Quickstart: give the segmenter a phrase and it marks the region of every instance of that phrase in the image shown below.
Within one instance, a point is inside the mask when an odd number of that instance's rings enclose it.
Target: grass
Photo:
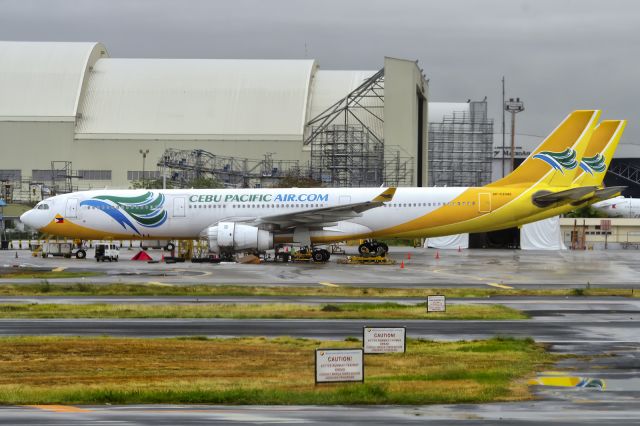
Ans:
[[[0,272],[0,279],[44,279],[67,278],[92,277],[105,275],[101,272],[81,271],[58,271],[44,270],[22,269],[13,269],[8,272],[4,271]]]
[[[365,384],[327,384],[315,386],[313,369],[314,349],[318,347],[359,347],[359,342],[331,342],[283,337],[274,339],[258,338],[211,339],[202,337],[171,339],[92,338],[70,337],[13,337],[0,339],[0,404],[100,404],[169,403],[254,404],[391,404],[470,403],[525,400],[531,398],[526,382],[535,372],[547,368],[556,358],[531,340],[500,339],[466,342],[437,342],[408,339],[407,353],[366,356]]]
[[[261,286],[239,285],[195,285],[181,286],[165,284],[161,285],[149,284],[92,284],[84,283],[62,284],[52,284],[44,280],[41,284],[0,284],[0,296],[27,296],[46,295],[57,296],[215,296],[294,296],[357,297],[425,297],[430,294],[440,294],[453,298],[485,298],[495,296],[607,296],[640,297],[640,292],[633,289],[600,288],[548,289],[527,289],[461,288],[401,288],[397,287],[375,288],[341,286],[337,287],[313,286]]]
[[[413,319],[464,320],[492,320],[521,319],[528,318],[521,312],[501,305],[449,305],[447,312],[427,313],[424,304],[416,305],[405,305],[394,303],[349,303],[336,305],[266,304],[194,304],[186,305],[164,304],[8,304],[0,304],[0,318],[185,318],[282,319]]]

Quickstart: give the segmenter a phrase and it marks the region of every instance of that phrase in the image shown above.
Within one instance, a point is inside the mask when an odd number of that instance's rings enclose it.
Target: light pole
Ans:
[[[144,150],[140,149],[139,152],[142,156],[142,182],[143,188],[146,188],[145,177],[145,169],[146,157],[149,152],[149,149]]]
[[[513,171],[515,167],[515,117],[517,113],[524,111],[524,107],[523,102],[520,101],[520,97],[515,100],[511,97],[508,102],[505,102],[504,110],[511,113],[511,171]]]

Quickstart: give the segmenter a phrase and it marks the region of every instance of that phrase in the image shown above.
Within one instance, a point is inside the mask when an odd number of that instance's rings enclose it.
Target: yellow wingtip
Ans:
[[[372,202],[388,202],[392,200],[395,193],[397,189],[396,187],[391,187],[389,188],[388,188],[372,200]]]

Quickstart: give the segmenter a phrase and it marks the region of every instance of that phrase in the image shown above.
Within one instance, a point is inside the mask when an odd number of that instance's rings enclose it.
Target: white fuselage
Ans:
[[[640,218],[640,199],[634,198],[625,198],[621,196],[593,204],[593,208],[609,217],[616,218]]]
[[[162,239],[181,238],[197,238],[204,229],[222,221],[243,222],[259,221],[264,218],[294,213],[311,212],[317,209],[370,201],[382,192],[384,188],[287,188],[283,189],[201,189],[179,190],[105,190],[85,191],[56,196],[43,201],[20,218],[27,224],[37,229],[42,229],[48,226],[55,227],[57,217],[62,217],[63,223],[72,223],[86,230],[94,231],[103,238]],[[336,237],[366,234],[404,224],[445,206],[470,212],[478,210],[477,200],[459,201],[452,207],[451,202],[462,194],[467,188],[398,188],[392,200],[384,205],[364,211],[360,215],[314,229],[310,227],[313,237]],[[146,208],[142,202],[139,207],[125,208],[110,200],[95,202],[96,198],[107,196],[127,198],[135,197],[150,192],[155,200],[162,195],[162,204]],[[274,229],[274,233],[286,235],[290,231]],[[135,221],[139,217],[143,222]]]

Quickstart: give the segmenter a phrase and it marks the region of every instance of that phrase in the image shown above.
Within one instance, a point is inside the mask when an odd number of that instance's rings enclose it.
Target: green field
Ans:
[[[274,304],[190,304],[186,305],[164,304],[0,304],[0,318],[201,318],[266,319],[411,319],[466,320],[503,320],[523,319],[528,317],[519,311],[499,305],[448,305],[447,312],[427,313],[425,304],[415,305],[405,305],[394,303],[346,303],[331,305]]]
[[[282,337],[274,339],[258,338],[211,339],[202,338],[161,339],[34,337],[0,338],[0,404],[94,404],[177,403],[242,404],[393,404],[470,403],[525,400],[531,398],[526,382],[535,372],[549,367],[556,358],[531,340],[498,339],[468,342],[436,342],[408,339],[406,354],[367,355],[365,359],[365,384],[314,384],[314,349],[318,347],[360,347],[358,341],[332,342]]]
[[[302,286],[298,287],[284,286],[220,285],[188,285],[184,286],[167,284],[92,284],[88,283],[56,284],[44,280],[37,284],[0,284],[0,296],[35,296],[39,295],[64,296],[173,296],[306,296],[365,297],[425,297],[430,294],[440,294],[453,298],[463,298],[467,297],[484,298],[495,296],[601,296],[640,297],[640,290],[626,289],[582,287],[570,289],[522,289],[468,288],[400,288],[396,287],[382,288],[351,287],[347,285],[335,287],[318,286]]]
[[[30,269],[19,269],[15,268],[10,270],[5,270],[0,273],[0,279],[45,279],[68,278],[95,277],[105,275],[101,272],[82,271],[84,272],[72,271],[36,270]]]

